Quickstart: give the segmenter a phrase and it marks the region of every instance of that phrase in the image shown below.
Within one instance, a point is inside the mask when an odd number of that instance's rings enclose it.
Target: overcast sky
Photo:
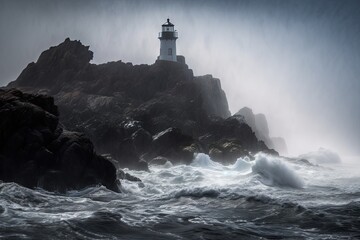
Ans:
[[[29,62],[36,61],[41,52],[62,42],[67,37],[79,40],[94,52],[93,64],[119,60],[126,62],[153,64],[159,53],[159,42],[157,35],[168,16],[180,34],[177,43],[178,54],[184,55],[189,66],[196,75],[210,74],[220,79],[227,96],[232,114],[244,106],[252,108],[255,113],[263,113],[267,116],[270,127],[270,135],[285,137],[291,154],[295,155],[323,147],[329,148],[342,154],[360,154],[359,144],[360,138],[360,1],[335,0],[255,0],[233,1],[70,1],[28,1],[0,0],[0,86],[5,85],[16,78]]]

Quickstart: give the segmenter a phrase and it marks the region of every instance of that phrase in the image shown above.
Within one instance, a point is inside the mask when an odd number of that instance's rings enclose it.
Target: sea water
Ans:
[[[126,171],[142,179],[142,183],[123,180],[121,187],[122,193],[115,193],[102,186],[91,187],[78,191],[70,191],[63,195],[47,192],[41,189],[30,190],[13,183],[0,183],[0,238],[9,239],[262,239],[353,239],[360,238],[360,170],[344,162],[335,164],[320,164],[299,159],[287,159],[258,153],[253,161],[248,158],[240,158],[231,166],[212,161],[208,155],[198,153],[190,165],[174,165],[169,162],[160,166],[150,165],[150,171]]]

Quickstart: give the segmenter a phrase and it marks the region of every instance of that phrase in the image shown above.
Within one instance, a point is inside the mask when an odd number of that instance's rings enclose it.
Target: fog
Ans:
[[[193,69],[195,75],[211,74],[221,80],[222,86],[227,95],[231,112],[234,113],[244,106],[252,108],[255,113],[264,113],[268,120],[271,136],[281,136],[285,138],[291,156],[315,150],[320,147],[329,148],[343,155],[358,155],[360,138],[360,1],[299,1],[295,0],[245,1],[107,1],[2,1],[0,3],[0,86],[5,85],[16,78],[29,62],[36,61],[41,52],[62,42],[67,37],[79,40],[94,52],[93,64],[120,60],[137,64],[153,64],[159,53],[159,42],[157,35],[168,16],[179,33],[177,44],[177,53],[186,57],[187,64]]]

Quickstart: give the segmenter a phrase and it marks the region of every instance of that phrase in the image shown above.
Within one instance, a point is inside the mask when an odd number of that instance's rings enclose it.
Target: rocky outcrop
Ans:
[[[267,147],[256,139],[255,135],[245,127],[245,123],[238,122],[234,125],[232,119],[226,120],[230,115],[225,94],[221,87],[219,79],[214,78],[210,75],[195,78],[192,71],[185,63],[185,58],[179,56],[180,62],[158,61],[151,65],[134,65],[120,61],[97,65],[89,63],[93,53],[78,41],[73,41],[66,39],[63,43],[44,52],[36,63],[31,63],[9,87],[16,87],[26,91],[53,95],[61,113],[60,119],[66,128],[72,131],[82,132],[91,139],[97,151],[102,154],[109,154],[118,161],[119,167],[147,170],[146,162],[161,158],[168,159],[174,163],[181,162],[188,163],[191,159],[194,152],[209,152],[212,146],[218,146],[225,155],[234,148],[222,147],[224,141],[236,143],[238,150],[231,152],[231,159],[247,154],[251,151],[268,151]]]
[[[245,122],[249,125],[254,132],[257,138],[261,140],[265,143],[267,147],[272,148],[273,148],[273,144],[269,136],[269,130],[267,122],[265,115],[261,114],[257,114],[255,115],[251,109],[247,107],[245,107],[241,109],[234,115],[239,115],[244,116],[244,118]]]
[[[188,164],[192,161],[194,154],[198,152],[202,152],[202,149],[200,143],[196,142],[193,137],[183,134],[180,129],[174,128],[169,128],[153,136],[153,140],[150,146],[149,150],[144,157],[147,161],[151,161],[157,158],[164,158],[169,160],[174,163],[181,163]]]
[[[57,108],[54,104],[53,98],[47,96],[26,94],[14,89],[0,91],[0,179],[7,182],[15,182],[30,188],[41,187],[47,190],[63,192],[70,189],[79,189],[87,186],[101,184],[114,191],[119,191],[116,181],[116,170],[112,163],[95,153],[91,141],[82,134],[75,132],[71,132],[64,130],[58,120],[58,112]]]
[[[274,149],[280,153],[283,154],[287,154],[287,147],[284,139],[279,137],[275,137],[275,138],[270,137],[270,133],[266,117],[264,114],[254,114],[252,110],[253,109],[247,108],[249,107],[244,107],[234,114],[234,116],[242,116],[244,117],[244,121],[249,125],[254,132],[256,136],[258,139],[263,141],[268,148]]]
[[[264,142],[258,140],[250,127],[245,122],[243,117],[233,116],[224,120],[222,119],[213,119],[208,128],[210,130],[205,135],[201,136],[199,140],[204,144],[210,156],[213,160],[229,163],[234,163],[237,158],[245,156],[252,157],[256,153],[260,151],[275,155],[279,154],[274,150],[267,148]]]
[[[42,53],[36,63],[31,63],[25,68],[17,79],[16,84],[10,84],[10,87],[20,86],[37,87],[47,87],[55,92],[61,89],[64,90],[73,90],[72,85],[67,80],[73,78],[77,78],[80,72],[89,65],[89,61],[93,58],[93,53],[88,50],[89,46],[85,47],[78,41],[72,41],[68,38],[58,46],[50,48]]]
[[[211,76],[213,75],[206,75],[204,76],[195,77],[195,83],[199,86],[202,97],[202,104],[204,109],[206,109],[207,113],[212,115],[217,116],[224,118],[227,118],[231,116],[228,105],[227,99],[224,91],[222,90],[220,80]]]

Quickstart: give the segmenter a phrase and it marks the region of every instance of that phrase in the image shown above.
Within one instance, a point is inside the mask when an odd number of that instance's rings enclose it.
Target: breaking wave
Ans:
[[[286,163],[279,158],[276,158],[271,156],[267,156],[263,154],[257,154],[256,156],[255,163],[252,168],[253,172],[257,173],[263,177],[262,182],[267,185],[273,185],[289,187],[298,188],[302,188],[304,185],[303,181],[297,173]]]
[[[41,189],[31,190],[12,183],[0,183],[0,237],[7,239],[45,239],[50,237],[54,239],[219,239],[257,239],[261,238],[292,239],[328,239],[357,238],[360,234],[360,227],[357,223],[360,216],[360,174],[350,176],[348,171],[341,171],[341,164],[335,169],[325,168],[299,161],[261,154],[255,155],[253,159],[239,158],[233,165],[226,165],[213,161],[207,154],[197,154],[190,165],[173,165],[169,163],[162,165],[150,165],[150,172],[140,171],[127,171],[133,175],[140,178],[143,182],[122,181],[122,193],[115,193],[102,186],[91,187],[78,191],[71,191],[61,195],[47,192]]]

